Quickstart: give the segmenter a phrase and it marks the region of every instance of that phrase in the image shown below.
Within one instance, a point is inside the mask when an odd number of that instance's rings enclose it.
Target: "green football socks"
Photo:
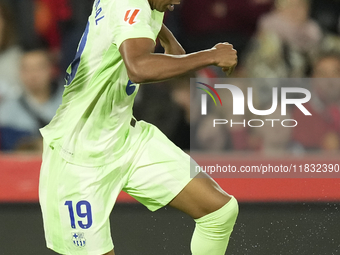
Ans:
[[[233,196],[230,201],[221,208],[213,212],[198,219],[195,219],[196,225],[194,233],[192,239],[191,243],[191,247],[192,255],[224,255],[227,248],[228,242],[236,220],[238,213],[238,204],[236,199]]]

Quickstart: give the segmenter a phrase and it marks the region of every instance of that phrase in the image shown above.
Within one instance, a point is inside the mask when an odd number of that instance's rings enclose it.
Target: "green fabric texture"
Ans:
[[[191,247],[192,255],[224,255],[238,214],[238,204],[236,199],[233,197],[228,203],[218,210],[211,213],[200,218],[195,220],[196,224],[195,230],[193,235],[191,243]]]
[[[155,41],[161,28],[164,14],[155,10],[151,10],[149,2],[145,0],[95,0],[93,9],[83,36],[79,44],[77,56],[68,69],[66,77],[67,85],[65,86],[62,103],[50,124],[40,130],[45,142],[55,148],[67,162],[90,167],[103,166],[108,164],[123,156],[130,144],[129,130],[131,118],[133,117],[132,108],[139,85],[129,81],[126,67],[118,48],[125,40],[137,38],[147,38]]]

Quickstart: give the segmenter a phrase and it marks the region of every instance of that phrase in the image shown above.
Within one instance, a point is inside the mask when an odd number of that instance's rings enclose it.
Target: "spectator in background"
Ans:
[[[70,10],[68,11],[72,13],[71,17],[66,18],[66,16],[62,22],[59,22],[59,26],[61,33],[61,57],[59,66],[62,74],[64,74],[66,69],[73,60],[78,46],[79,41],[85,29],[87,22],[89,16],[91,12],[94,0],[65,0],[68,2],[64,5]]]
[[[35,8],[35,29],[37,33],[40,37],[51,50],[59,50],[61,45],[61,28],[62,24],[71,18],[71,10],[68,4],[68,0],[57,0],[59,1],[51,0],[34,0]]]
[[[58,65],[55,66],[55,73],[60,70],[63,74],[69,64],[70,64],[74,57],[80,36],[84,29],[85,25],[81,27],[75,27],[73,20],[80,15],[78,13],[84,12],[84,6],[87,6],[88,1],[94,2],[91,0],[84,0],[79,4],[79,0],[0,0],[3,1],[7,1],[13,8],[16,14],[16,21],[18,25],[19,37],[20,44],[27,48],[42,47],[47,48],[51,51],[53,59]],[[78,7],[74,13],[70,3],[76,2],[78,3]],[[68,51],[64,52],[66,48],[65,44],[68,44]],[[84,18],[82,22],[86,24],[86,18]],[[74,39],[75,36],[77,40]]]
[[[242,55],[243,50],[256,28],[257,19],[264,13],[268,12],[272,5],[273,0],[202,0],[198,1],[194,0],[184,0],[181,9],[181,20],[180,24],[183,26],[182,33],[179,40],[187,52],[192,52],[212,47],[216,42],[223,41],[230,42],[238,52],[238,55]]]
[[[62,87],[57,86],[53,81],[53,65],[49,53],[43,49],[33,49],[24,53],[21,62],[21,67],[20,74],[24,90],[23,94],[20,98],[7,100],[0,106],[0,120],[1,144],[0,148],[7,151],[14,150],[40,150],[42,145],[41,142],[42,140],[38,129],[46,125],[51,120],[60,104],[62,97]]]
[[[142,119],[155,125],[170,139],[178,146],[183,149],[188,149],[188,144],[185,139],[189,139],[189,133],[187,133],[183,130],[181,128],[185,122],[185,115],[184,111],[181,106],[177,104],[172,100],[171,95],[170,86],[160,83],[156,87],[154,83],[151,87],[151,85],[144,84],[140,88],[133,107],[134,116],[138,119]]]
[[[35,20],[34,22],[35,30],[39,37],[49,48],[53,52],[54,56],[58,63],[61,73],[63,74],[75,56],[79,40],[85,28],[87,21],[87,19],[92,10],[93,0],[37,0],[34,1],[35,9]]]
[[[9,97],[15,97],[19,96],[22,90],[20,86],[19,71],[19,66],[21,55],[21,51],[20,47],[16,43],[16,28],[14,22],[15,18],[12,11],[8,5],[2,0],[0,0],[0,104],[5,99]]]
[[[270,122],[266,121],[264,125],[256,130],[260,138],[260,153],[265,156],[276,157],[280,157],[288,154],[293,155],[299,155],[305,152],[303,148],[299,143],[293,141],[292,136],[292,132],[297,127],[284,127],[280,122],[282,121]],[[282,119],[281,112],[281,105],[279,102],[277,108],[273,113],[268,116],[263,116],[263,122],[266,119],[275,119],[279,120]],[[286,114],[285,119],[292,119],[292,110],[290,106],[285,109],[287,110]],[[288,122],[284,125],[294,125],[294,122]],[[269,109],[270,107],[265,107],[265,109]]]
[[[55,68],[55,72],[63,75],[68,66],[74,58],[80,38],[84,30],[90,12],[93,4],[93,0],[11,0],[7,0],[13,7],[17,15],[18,28],[20,33],[20,43],[26,47],[47,47],[51,51],[53,59],[56,64]]]
[[[249,77],[274,78],[305,77],[310,71],[310,64],[317,54],[321,45],[322,35],[321,29],[317,23],[310,19],[309,15],[310,5],[309,0],[276,0],[275,5],[275,9],[270,13],[262,17],[259,22],[257,35],[248,55],[246,61],[246,72]]]
[[[324,34],[321,49],[322,52],[328,52],[333,51],[340,52],[340,0],[330,0],[326,1],[322,0],[312,0],[312,7],[311,14],[313,19],[319,24],[322,29]]]
[[[204,152],[224,152],[232,150],[232,142],[229,129],[227,125],[216,125],[214,128],[213,125],[214,119],[221,119],[220,114],[219,116],[216,112],[211,114],[211,113],[207,116],[201,117],[197,123],[197,127],[193,130],[195,131],[194,141],[192,141],[192,149],[197,150]]]
[[[217,91],[223,104],[215,104],[213,99],[207,99],[207,107],[208,115],[201,115],[201,107],[196,106],[201,105],[201,95],[207,93],[197,88],[202,87],[198,84],[195,84],[191,89],[193,90],[191,94],[191,101],[196,107],[191,107],[191,124],[192,139],[191,142],[191,149],[205,151],[224,152],[232,150],[248,150],[248,139],[247,128],[240,124],[233,125],[232,123],[241,123],[247,116],[239,116],[233,115],[233,100],[232,95],[229,90],[222,89]],[[229,78],[228,83],[235,85],[244,90],[244,84],[237,79],[231,80]],[[205,76],[207,73],[203,74],[201,72],[196,74],[202,83],[205,79],[208,84],[213,85],[205,78],[212,78],[208,72],[209,76]],[[219,124],[213,125],[215,119],[220,119]]]
[[[176,135],[173,136],[172,141],[183,150],[189,150],[190,148],[190,89],[190,79],[195,77],[195,73],[190,73],[183,76],[169,81],[171,89],[171,99],[180,109],[180,120],[176,128],[175,133]]]
[[[323,56],[315,63],[312,78],[319,78],[312,81],[311,89],[312,97],[310,101],[304,105],[306,108],[313,116],[306,116],[298,109],[294,109],[293,118],[297,120],[299,124],[293,131],[293,137],[295,141],[300,143],[305,149],[310,151],[317,150],[335,151],[340,149],[340,86],[339,82],[340,74],[340,55],[332,53]]]
[[[34,0],[34,28],[40,42],[39,44],[49,48],[53,58],[56,63],[61,63],[63,59],[63,54],[61,51],[64,34],[62,34],[66,31],[71,19],[72,13],[68,0]],[[65,65],[63,67],[57,66],[63,69],[59,71],[63,74],[66,69]],[[70,64],[75,54],[74,52],[69,58]]]
[[[340,35],[340,1],[336,0],[310,0],[312,1],[312,5],[311,14],[312,18],[317,21],[324,31],[327,31],[328,33]]]

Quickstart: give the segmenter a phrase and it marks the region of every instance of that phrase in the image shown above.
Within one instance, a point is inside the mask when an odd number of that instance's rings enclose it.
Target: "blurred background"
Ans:
[[[78,43],[92,9],[93,0],[0,0],[0,255],[24,254],[54,254],[45,248],[40,210],[38,203],[38,182],[41,159],[42,142],[38,129],[49,123],[61,102],[63,90],[65,70],[74,58]],[[188,53],[210,48],[219,42],[230,42],[238,52],[239,63],[233,75],[236,78],[340,78],[340,0],[182,0],[181,6],[175,6],[175,11],[166,13],[164,21]],[[313,115],[303,119],[299,110],[292,108],[288,114],[300,124],[288,132],[270,128],[258,131],[248,128],[232,128],[226,125],[212,132],[204,118],[190,123],[190,78],[217,78],[226,76],[219,68],[210,67],[173,80],[157,84],[144,84],[135,100],[134,113],[135,117],[155,124],[177,145],[188,152],[190,148],[190,131],[195,132],[197,151],[189,151],[202,166],[213,160],[235,165],[272,162],[277,164],[306,163],[315,160],[327,164],[340,164],[340,83],[311,86],[312,100],[305,106]],[[227,254],[302,254],[317,255],[340,254],[340,212],[340,179],[226,179],[217,180],[226,191],[236,196],[240,202],[240,213]],[[153,214],[122,193],[111,218],[112,230],[117,254],[189,254],[189,244],[194,225],[188,217],[170,208],[165,208]],[[271,102],[271,85],[254,87],[254,105],[256,109],[267,109]],[[211,115],[222,119],[231,119],[231,111],[216,111]],[[155,51],[163,52],[159,44]]]

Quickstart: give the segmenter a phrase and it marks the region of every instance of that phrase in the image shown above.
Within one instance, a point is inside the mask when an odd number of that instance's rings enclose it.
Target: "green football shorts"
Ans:
[[[190,175],[190,166],[195,167],[196,163],[185,153],[171,142],[165,135],[154,126],[139,120],[134,127],[130,126],[130,132],[132,144],[125,154],[110,164],[98,167],[86,167],[69,163],[61,157],[58,150],[44,144],[43,161],[40,175],[39,194],[43,217],[47,247],[61,254],[84,255],[94,255],[103,254],[113,249],[113,245],[110,232],[109,217],[119,193],[123,190],[147,207],[150,211],[154,211],[168,204],[192,179]]]

